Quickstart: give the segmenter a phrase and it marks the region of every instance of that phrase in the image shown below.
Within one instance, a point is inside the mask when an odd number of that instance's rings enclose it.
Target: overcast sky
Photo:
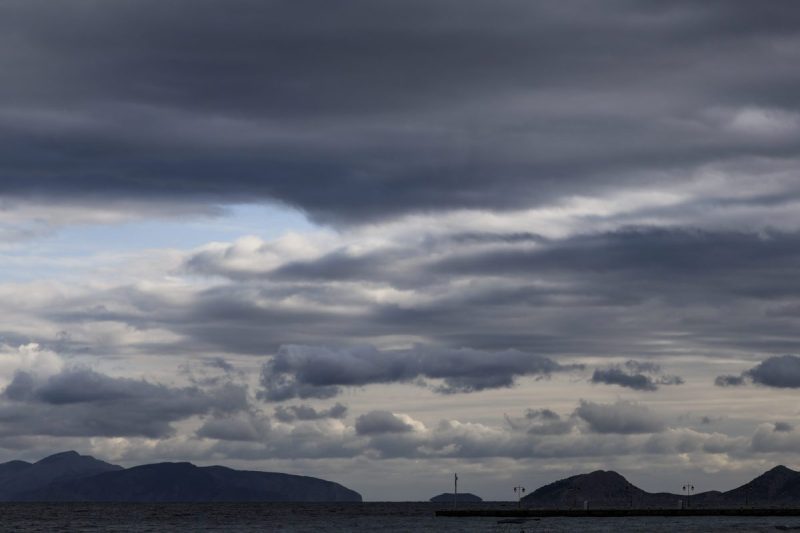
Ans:
[[[303,474],[337,480],[373,500],[423,500],[450,489],[456,471],[462,488],[488,499],[511,499],[517,483],[532,489],[562,477],[601,468],[615,469],[646,490],[730,489],[779,463],[800,468],[800,112],[800,7],[795,1],[735,2],[445,0],[91,1],[11,0],[0,3],[0,460],[34,459],[69,448],[126,466],[170,459]]]

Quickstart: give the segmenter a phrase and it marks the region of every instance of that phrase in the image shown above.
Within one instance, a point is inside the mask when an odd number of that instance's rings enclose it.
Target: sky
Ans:
[[[565,476],[611,468],[646,490],[678,492],[687,481],[702,490],[734,488],[779,463],[800,469],[800,68],[800,6],[795,2],[675,1],[275,0],[92,1],[7,0],[0,4],[0,458],[33,460],[70,448],[123,466],[178,460],[315,476],[338,481],[374,500],[424,500],[450,489],[455,471],[460,489],[494,500],[512,500],[516,484],[532,489]]]

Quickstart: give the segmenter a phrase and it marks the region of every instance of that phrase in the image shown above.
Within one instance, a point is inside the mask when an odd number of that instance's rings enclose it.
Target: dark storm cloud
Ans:
[[[770,357],[745,373],[751,378],[754,383],[770,387],[783,388],[800,388],[800,357],[793,355],[781,355],[783,356]]]
[[[788,354],[786,355],[769,357],[754,367],[737,376],[726,375],[717,377],[715,383],[719,386],[734,386],[743,385],[749,381],[755,384],[776,388],[800,388],[800,357]]]
[[[355,387],[381,383],[408,382],[418,378],[442,380],[441,384],[433,387],[434,391],[445,394],[474,392],[488,389],[514,386],[516,377],[529,375],[543,377],[555,372],[571,370],[578,367],[561,365],[546,357],[513,350],[487,352],[469,349],[454,349],[419,347],[410,350],[380,351],[371,346],[340,348],[289,345],[281,347],[277,354],[262,368],[260,398],[270,401],[280,401],[293,398],[327,398],[337,395],[343,387]]]
[[[660,366],[652,363],[630,360],[622,365],[613,365],[595,370],[590,381],[596,383],[615,385],[643,391],[656,391],[659,385],[678,385],[683,383],[683,379],[678,376],[662,374]]]
[[[58,201],[156,200],[219,203],[270,200],[296,205],[321,220],[354,222],[414,211],[464,207],[485,208],[525,207],[576,193],[587,194],[625,183],[662,179],[663,172],[696,168],[708,163],[750,157],[784,157],[797,154],[797,141],[749,135],[725,128],[742,108],[758,106],[777,113],[797,108],[798,80],[792,37],[800,26],[800,13],[790,2],[773,2],[756,10],[747,2],[551,2],[423,0],[396,2],[193,1],[85,2],[73,4],[15,0],[0,7],[0,68],[7,73],[0,95],[0,194]]]
[[[200,389],[196,387],[175,388],[142,380],[112,377],[84,368],[71,368],[63,371],[41,382],[31,373],[18,372],[2,393],[3,402],[0,406],[0,433],[18,435],[87,436],[142,436],[152,438],[167,437],[173,433],[172,423],[194,416],[212,413],[233,413],[248,409],[246,388],[231,384],[211,389]]]
[[[771,270],[776,272],[796,266],[800,261],[800,234],[772,231],[763,232],[713,231],[687,228],[626,227],[610,232],[589,233],[553,240],[539,247],[495,250],[451,256],[434,265],[433,271],[451,274],[490,275],[522,275],[528,273],[551,273],[572,272],[582,275],[619,275],[622,282],[626,276],[634,276],[633,283],[644,281],[655,282],[667,275],[671,278],[663,283],[685,282],[703,278],[704,283],[719,277],[719,273],[728,273],[716,283],[729,290],[735,289],[724,285],[731,275],[746,274],[755,270]],[[771,285],[768,280],[752,280],[751,284],[760,281],[763,287],[741,287],[740,292],[766,291]]]
[[[635,434],[640,433],[656,433],[662,431],[665,427],[664,422],[644,405],[620,400],[613,404],[600,404],[584,400],[581,400],[579,407],[575,410],[575,414],[587,423],[590,429],[597,433]]]

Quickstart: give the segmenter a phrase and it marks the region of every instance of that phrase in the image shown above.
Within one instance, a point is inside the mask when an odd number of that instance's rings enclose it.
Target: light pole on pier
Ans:
[[[521,508],[521,498],[522,496],[525,492],[525,487],[524,487],[520,485],[514,487],[514,491],[517,496],[518,500],[518,508]]]
[[[694,485],[690,483],[687,483],[682,487],[687,496],[686,499],[686,508],[688,509],[690,506],[690,497],[692,493],[695,489]]]

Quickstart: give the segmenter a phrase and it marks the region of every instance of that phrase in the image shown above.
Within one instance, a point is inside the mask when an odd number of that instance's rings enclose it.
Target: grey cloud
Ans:
[[[656,433],[664,430],[665,426],[664,422],[650,411],[646,406],[632,402],[620,400],[613,404],[600,404],[584,400],[581,400],[579,407],[575,410],[575,414],[587,423],[592,431],[599,433],[633,434],[640,433]]]
[[[232,373],[235,369],[234,365],[233,365],[223,358],[221,357],[216,357],[209,360],[205,363],[208,367],[213,368],[219,369],[227,373]]]
[[[221,253],[202,251],[191,256],[184,265],[188,272],[205,275],[219,275],[240,280],[266,278],[289,281],[296,280],[309,280],[324,281],[343,280],[362,281],[381,275],[381,271],[386,269],[392,258],[387,254],[355,255],[346,250],[336,250],[314,260],[288,262],[273,270],[269,271],[244,272],[231,269],[225,263],[231,249]]]
[[[538,419],[548,421],[553,421],[560,420],[560,415],[552,410],[546,408],[536,409],[538,410],[530,409],[526,410],[525,414],[525,418],[534,420]]]
[[[194,416],[212,413],[233,413],[249,409],[245,387],[229,384],[211,389],[194,387],[174,388],[142,380],[115,378],[84,368],[69,368],[43,381],[28,373],[18,372],[2,393],[3,402],[0,406],[0,433],[7,435],[94,436],[143,436],[153,438],[167,437],[174,432],[172,423]]]
[[[719,386],[738,386],[743,385],[750,381],[755,384],[776,388],[800,388],[800,357],[788,354],[784,355],[769,357],[754,367],[744,372],[739,376],[729,375],[718,376],[714,383]]]
[[[774,431],[779,432],[790,432],[794,430],[794,427],[790,424],[786,422],[775,422],[774,425]]]
[[[411,432],[415,429],[411,425],[391,412],[385,411],[372,411],[357,417],[355,426],[356,430],[359,435],[378,435],[388,433],[404,433]]]
[[[642,374],[630,374],[618,367],[611,367],[604,369],[596,369],[593,374],[591,380],[592,383],[600,383],[617,385],[637,390],[650,391],[658,390],[657,387],[650,377]]]
[[[217,439],[223,441],[261,442],[270,434],[270,422],[268,418],[254,416],[253,414],[248,413],[244,415],[220,417],[213,417],[205,421],[203,425],[197,430],[196,435],[201,438]]]
[[[727,375],[722,375],[715,378],[715,385],[723,387],[738,386],[744,385],[747,382],[743,376]]]
[[[345,417],[347,413],[347,407],[341,403],[337,403],[328,409],[319,410],[307,405],[300,405],[278,406],[274,409],[275,418],[283,422],[292,422],[296,420],[316,420],[328,418],[340,419]]]
[[[271,401],[279,401],[297,397],[327,398],[338,394],[341,387],[363,386],[378,383],[407,382],[419,377],[442,380],[442,384],[433,389],[444,394],[474,392],[492,388],[511,387],[518,376],[530,375],[543,377],[555,372],[571,370],[577,367],[561,365],[546,357],[513,350],[487,352],[469,349],[450,349],[419,346],[409,350],[380,351],[370,345],[345,348],[289,345],[281,347],[277,354],[262,368],[260,398]]]
[[[540,409],[527,409],[523,418],[512,418],[505,414],[505,419],[513,431],[524,431],[531,435],[560,435],[568,433],[574,428],[574,421],[571,419],[563,419],[558,413],[546,408]]]
[[[595,370],[590,381],[594,383],[600,383],[620,386],[643,391],[656,391],[659,385],[678,385],[683,383],[682,377],[662,374],[660,366],[653,363],[630,360],[623,365],[615,365]]]
[[[321,220],[351,222],[432,209],[522,207],[577,193],[588,194],[628,183],[651,183],[672,170],[675,181],[707,163],[738,158],[781,157],[798,152],[795,141],[739,133],[711,111],[756,106],[779,110],[796,109],[797,79],[793,56],[772,45],[776,37],[793,35],[800,24],[796,10],[782,2],[751,15],[751,7],[739,2],[672,3],[615,1],[603,7],[590,2],[543,4],[504,0],[488,9],[483,2],[415,1],[380,6],[361,0],[336,4],[238,1],[225,5],[204,1],[112,3],[89,2],[73,7],[19,1],[2,3],[0,68],[13,74],[0,93],[7,106],[0,115],[3,142],[0,194],[65,200],[131,198],[219,204],[248,201],[276,201],[297,206]]]
[[[62,299],[54,306],[35,312],[62,330],[74,323],[118,322],[140,330],[151,328],[167,329],[179,334],[181,341],[136,347],[144,352],[217,354],[223,352],[262,355],[278,350],[281,344],[323,345],[364,343],[382,344],[385,339],[449,346],[468,346],[479,351],[497,351],[513,346],[530,353],[600,355],[639,357],[684,353],[687,346],[697,353],[800,350],[800,343],[795,338],[793,317],[771,317],[765,309],[800,298],[800,288],[789,274],[800,264],[800,239],[796,233],[766,231],[761,233],[708,231],[685,228],[638,227],[548,240],[544,244],[512,243],[489,249],[451,244],[432,248],[402,242],[387,256],[404,255],[402,264],[377,258],[374,270],[363,276],[370,289],[400,288],[404,291],[402,301],[375,299],[350,285],[364,283],[357,278],[270,278],[269,274],[243,279],[223,263],[215,263],[216,272],[229,274],[233,282],[198,290],[186,299],[171,298],[132,287],[93,292],[82,299]],[[731,309],[723,323],[714,319],[714,309],[721,306]],[[101,351],[103,347],[73,342],[72,350]],[[56,340],[45,337],[20,340],[50,345]],[[322,389],[305,390],[306,397],[319,397]],[[323,397],[333,397],[336,391],[329,388]],[[626,368],[626,374],[647,374]],[[678,340],[671,332],[682,331]]]

